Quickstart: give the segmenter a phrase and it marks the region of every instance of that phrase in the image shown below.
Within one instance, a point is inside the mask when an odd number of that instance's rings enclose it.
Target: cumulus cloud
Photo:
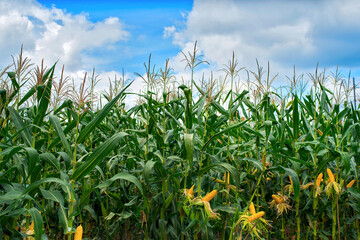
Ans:
[[[198,46],[203,52],[207,59],[215,63],[220,67],[229,60],[234,50],[241,65],[254,67],[256,58],[263,63],[269,61],[276,70],[290,70],[294,64],[301,69],[313,68],[318,61],[329,68],[339,64],[345,67],[355,67],[360,65],[360,2],[355,0],[342,1],[338,0],[324,1],[269,1],[261,0],[256,2],[245,0],[241,1],[229,0],[220,1],[214,0],[195,0],[192,10],[186,17],[186,26],[182,29],[178,29],[172,33],[173,43],[184,49],[188,48],[189,44],[198,41]]]
[[[166,27],[164,28],[163,37],[166,38],[171,37],[176,30],[176,27],[174,26],[168,26],[170,27]]]
[[[122,22],[117,17],[110,17],[98,22],[91,22],[86,14],[79,14],[75,15],[68,13],[64,10],[55,8],[46,8],[34,0],[4,0],[0,2],[0,50],[2,58],[0,64],[3,66],[9,63],[8,58],[18,52],[22,43],[24,46],[25,55],[31,58],[35,63],[39,63],[43,57],[48,65],[52,65],[55,61],[60,60],[59,64],[65,64],[68,71],[77,71],[80,69],[88,69],[93,67],[100,62],[89,54],[97,48],[110,49],[114,43],[125,40],[129,37],[129,33]]]

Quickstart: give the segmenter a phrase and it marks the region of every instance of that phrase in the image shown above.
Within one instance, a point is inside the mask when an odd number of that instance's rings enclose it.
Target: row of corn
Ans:
[[[360,143],[360,113],[349,100],[343,86],[328,85],[328,79],[344,82],[338,74],[330,75],[316,70],[307,77],[312,86],[305,92],[301,81],[294,75],[287,90],[273,88],[271,73],[259,66],[257,70],[249,72],[247,81],[239,81],[241,69],[234,55],[223,69],[225,77],[216,79],[212,74],[199,80],[193,78],[198,65],[205,64],[195,45],[193,51],[184,55],[191,78],[178,84],[168,62],[158,70],[151,63],[151,57],[145,65],[145,73],[138,74],[145,83],[145,91],[139,94],[130,92],[132,84],[123,77],[112,82],[109,89],[98,94],[94,91],[97,81],[95,74],[83,78],[79,87],[57,72],[58,66],[47,68],[43,66],[34,67],[29,59],[22,57],[14,58],[14,65],[0,72],[0,239],[21,239],[25,238],[46,239],[194,239],[360,239],[360,193],[359,189]],[[137,105],[130,107],[124,104],[128,94],[138,96]]]

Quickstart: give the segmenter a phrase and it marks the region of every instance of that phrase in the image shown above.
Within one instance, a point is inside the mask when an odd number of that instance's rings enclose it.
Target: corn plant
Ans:
[[[359,219],[360,213],[359,171],[360,113],[349,100],[351,89],[338,71],[329,75],[316,67],[313,74],[295,76],[289,78],[290,88],[277,89],[272,85],[279,75],[270,73],[270,63],[265,70],[257,61],[257,69],[253,71],[241,68],[234,54],[222,70],[226,77],[216,78],[212,75],[194,80],[194,70],[204,62],[195,43],[193,52],[184,55],[186,64],[191,72],[191,78],[179,83],[168,61],[158,69],[151,62],[151,56],[145,65],[145,74],[137,74],[147,85],[144,93],[130,93],[131,82],[125,80],[125,75],[112,81],[108,90],[98,93],[94,89],[99,80],[94,70],[89,78],[86,73],[78,87],[64,75],[64,66],[57,79],[56,74],[58,66],[33,66],[30,60],[20,55],[13,65],[0,70],[0,239],[7,239],[254,239],[360,239]],[[130,108],[126,104],[127,94],[136,94],[141,100]],[[247,82],[240,80],[241,73],[247,73]]]

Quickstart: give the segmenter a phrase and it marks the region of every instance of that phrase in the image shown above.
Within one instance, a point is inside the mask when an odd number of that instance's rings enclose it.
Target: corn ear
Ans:
[[[217,194],[217,190],[214,190],[209,193],[205,195],[206,196],[202,198],[202,201],[208,202],[214,198]]]
[[[229,173],[225,173],[224,176],[224,182],[227,182],[225,183],[230,184],[230,174]]]
[[[320,173],[317,178],[316,182],[316,186],[319,187],[321,182],[323,181],[323,173]]]
[[[82,225],[79,225],[76,229],[75,233],[74,240],[82,240],[83,230],[83,229]]]
[[[248,221],[251,222],[252,222],[262,217],[263,215],[264,217],[265,212],[263,211],[261,211],[257,213],[250,216],[249,215]]]
[[[30,225],[28,230],[33,231],[34,231],[34,222],[32,221],[31,225]]]
[[[335,178],[331,170],[328,168],[327,171],[327,173],[329,177],[329,181],[331,182],[335,182]]]
[[[249,207],[249,210],[250,214],[253,214],[251,215],[256,214],[256,211],[253,203],[252,201]]]
[[[353,180],[349,182],[346,186],[347,188],[351,188],[355,182],[355,180]]]
[[[194,185],[188,190],[188,194],[194,195],[194,190],[193,190],[195,185]]]
[[[323,132],[319,129],[317,129],[318,134],[321,136],[323,135]]]
[[[276,195],[272,195],[273,200],[278,204],[283,202],[284,201],[283,198]]]

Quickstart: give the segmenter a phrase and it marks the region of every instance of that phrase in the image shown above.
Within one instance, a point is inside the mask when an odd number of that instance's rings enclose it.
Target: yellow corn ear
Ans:
[[[230,174],[228,173],[224,173],[224,182],[227,182],[225,183],[230,184]]]
[[[252,222],[262,217],[263,215],[264,217],[265,212],[263,211],[261,211],[248,217],[248,221],[251,222]]]
[[[193,190],[195,185],[194,185],[188,190],[188,194],[194,195],[194,191]]]
[[[262,164],[264,165],[266,161],[266,155],[264,153],[262,156]]]
[[[34,231],[34,222],[32,221],[31,225],[30,225],[28,230]]]
[[[74,240],[82,240],[83,230],[83,229],[82,225],[79,225],[76,229],[75,233]]]
[[[206,196],[202,198],[202,201],[208,202],[214,198],[217,194],[217,190],[214,190],[209,193],[205,195]]]
[[[335,178],[331,170],[328,168],[327,171],[327,173],[329,177],[330,182],[335,182]]]
[[[218,183],[224,184],[225,182],[224,181],[219,179],[215,179],[214,181]]]
[[[317,131],[321,137],[323,134],[323,132],[319,129],[317,129]]]
[[[273,200],[278,204],[281,203],[283,203],[283,198],[276,195],[272,195]]]
[[[320,173],[317,178],[316,182],[316,186],[319,187],[321,182],[323,181],[323,173]]]
[[[346,186],[347,188],[351,188],[355,182],[355,180],[353,180],[349,182]]]
[[[252,201],[249,207],[249,210],[250,214],[253,214],[251,215],[256,214],[256,211],[253,203]]]

